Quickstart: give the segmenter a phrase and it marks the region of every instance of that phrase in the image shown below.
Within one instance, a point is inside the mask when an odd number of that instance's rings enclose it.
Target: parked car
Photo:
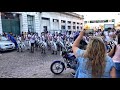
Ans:
[[[4,51],[13,50],[15,49],[15,44],[11,41],[6,38],[7,37],[1,36],[0,37],[0,51]]]

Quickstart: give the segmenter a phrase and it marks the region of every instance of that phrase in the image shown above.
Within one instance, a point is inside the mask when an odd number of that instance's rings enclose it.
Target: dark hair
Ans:
[[[118,44],[120,44],[120,32],[118,35]]]
[[[101,36],[105,36],[104,33],[104,31],[102,31]]]

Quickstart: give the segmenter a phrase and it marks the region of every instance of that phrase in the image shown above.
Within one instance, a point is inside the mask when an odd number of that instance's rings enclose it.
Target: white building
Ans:
[[[119,22],[120,24],[120,12],[75,12],[75,13],[84,15],[84,21],[87,21],[86,25],[87,23],[91,28],[95,27],[99,27],[99,25],[103,25],[104,26],[106,24],[114,24],[116,26]],[[90,21],[94,21],[95,20],[110,20],[108,22],[96,23],[90,23]],[[114,22],[111,22],[112,19],[114,19]]]
[[[40,33],[44,31],[45,29],[49,31],[58,30],[58,31],[61,30],[73,30],[78,31],[76,30],[81,30],[81,29],[83,26],[84,20],[83,15],[75,14],[77,13],[67,12],[7,12],[5,13],[1,12],[0,15],[0,34],[2,34],[4,32],[11,32],[16,34],[20,34],[22,32],[29,32],[27,31],[33,32],[37,32],[40,36]]]
[[[99,29],[102,28],[100,27],[106,28],[110,27],[113,28],[115,24],[115,19],[111,19],[107,20],[96,20],[84,21],[84,24],[90,26],[90,29],[96,29],[94,28]]]

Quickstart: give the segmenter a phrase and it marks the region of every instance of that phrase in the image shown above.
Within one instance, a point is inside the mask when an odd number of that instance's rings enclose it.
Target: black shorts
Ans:
[[[35,40],[35,45],[37,48],[38,45],[36,41]]]
[[[34,43],[31,43],[32,48],[34,45]]]

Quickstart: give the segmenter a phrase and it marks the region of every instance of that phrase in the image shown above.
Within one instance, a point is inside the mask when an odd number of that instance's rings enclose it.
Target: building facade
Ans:
[[[106,25],[111,27],[111,26],[115,25],[114,26],[117,30],[119,28],[120,30],[120,12],[80,12],[80,13],[84,15],[85,27],[86,25],[92,29],[93,28],[99,28],[103,27],[103,30],[105,26],[106,28]],[[78,13],[79,13],[79,12],[75,12]]]
[[[90,29],[105,29],[107,25],[108,26],[114,26],[115,24],[115,19],[108,19],[104,20],[94,20],[84,21],[84,24],[89,26]]]
[[[51,31],[61,31],[59,30],[66,31],[64,30],[73,31],[78,31],[82,29],[83,27],[84,20],[83,15],[79,15],[75,13],[69,12],[1,12],[0,15],[0,34],[2,34],[4,32],[11,32],[15,34],[19,34],[23,32],[36,32],[40,35],[44,30]]]

